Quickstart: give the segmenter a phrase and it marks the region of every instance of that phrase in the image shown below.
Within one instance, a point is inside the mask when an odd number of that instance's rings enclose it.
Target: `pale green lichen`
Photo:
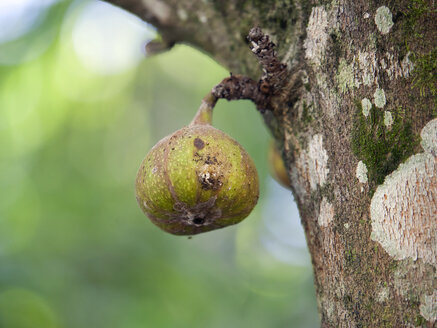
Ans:
[[[371,113],[370,112],[372,105],[369,99],[367,98],[363,98],[361,101],[362,108],[362,112],[365,117],[369,117],[367,116]]]
[[[420,307],[419,306],[420,312],[420,313],[427,321],[431,322],[435,322],[437,319],[437,290],[434,290],[433,294],[429,295],[425,295],[422,297],[422,301]]]
[[[371,239],[380,243],[387,253],[396,260],[402,260],[408,258],[415,260],[420,259],[437,267],[437,230],[436,219],[433,213],[437,213],[437,205],[434,201],[437,197],[437,192],[434,187],[437,182],[435,174],[437,170],[437,163],[434,156],[428,153],[422,153],[411,156],[405,163],[400,164],[397,170],[385,177],[384,183],[378,187],[372,199],[370,208],[372,225]]]
[[[305,57],[315,64],[319,66],[323,58],[328,38],[327,28],[328,26],[328,16],[326,11],[323,6],[319,7],[313,7],[311,13],[306,31],[307,31],[307,37],[304,43],[305,53]]]
[[[388,128],[390,129],[393,123],[393,119],[392,115],[390,111],[385,111],[384,114],[384,125]]]
[[[374,96],[374,102],[375,106],[379,108],[383,108],[385,106],[386,102],[386,98],[384,90],[380,88],[377,88],[373,96]]]
[[[300,180],[303,186],[308,186],[308,188],[299,188],[296,193],[301,197],[307,194],[306,193],[310,187],[311,191],[315,191],[318,187],[318,186],[323,187],[327,182],[329,172],[328,161],[328,154],[326,150],[323,146],[323,136],[320,134],[316,134],[308,139],[308,144],[307,149],[301,151],[300,155],[296,160],[296,164],[291,171],[291,180],[298,179],[301,177],[309,177],[305,180]]]
[[[206,24],[208,22],[208,18],[203,12],[199,12],[198,14],[198,18],[199,20],[202,24]]]
[[[377,75],[378,66],[376,54],[374,51],[366,52],[368,51],[358,51],[358,65],[359,69],[358,74],[358,81],[367,86],[369,86],[374,82]]]
[[[318,222],[319,226],[323,227],[327,227],[332,221],[334,217],[334,208],[332,204],[325,198],[324,196],[320,205],[320,209],[318,218]]]
[[[378,29],[381,33],[382,34],[388,34],[393,25],[392,14],[389,8],[385,6],[382,6],[377,9],[375,16],[375,25],[376,23]]]
[[[177,11],[178,18],[182,21],[186,21],[188,19],[188,15],[185,9],[181,8],[178,8]]]
[[[321,134],[317,134],[312,137],[309,143],[308,148],[308,153],[310,173],[310,177],[311,189],[315,190],[317,184],[323,186],[326,182],[328,175],[329,171],[328,164],[328,156],[327,152],[323,146],[323,138]]]
[[[437,161],[433,154],[428,152],[429,148],[425,148],[425,152],[411,156],[392,173],[385,177],[384,183],[378,187],[372,198],[370,209],[372,225],[371,239],[380,243],[390,256],[398,260],[409,258],[415,261],[419,258],[425,262],[437,267],[437,229],[435,213],[437,212],[437,205],[435,201],[437,197],[437,192],[434,186],[437,184],[437,177],[435,173],[437,169]],[[434,120],[429,123],[431,127],[426,126],[422,134],[423,144],[428,145],[437,140],[434,127],[434,134],[426,131],[433,130]]]
[[[437,119],[435,119],[431,121],[422,129],[421,134],[422,142],[421,140],[421,145],[426,152],[430,152],[431,153],[435,156],[437,155]]]
[[[367,167],[363,161],[359,161],[359,162],[356,168],[356,176],[358,179],[360,183],[367,183],[368,181],[367,173],[368,173]]]
[[[354,71],[352,65],[348,65],[345,59],[341,57],[340,62],[338,69],[338,73],[336,77],[337,78],[338,86],[341,92],[344,93],[350,88],[353,88],[355,85],[354,75]]]

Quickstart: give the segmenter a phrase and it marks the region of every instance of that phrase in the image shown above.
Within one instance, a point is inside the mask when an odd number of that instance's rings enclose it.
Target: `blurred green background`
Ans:
[[[144,44],[155,36],[154,28],[119,9],[98,1],[0,0],[0,328],[90,327],[94,328],[185,327],[264,327],[319,327],[310,262],[292,195],[269,177],[267,167],[267,149],[270,137],[253,105],[245,101],[232,102],[220,101],[215,110],[214,125],[238,140],[253,157],[260,175],[261,195],[259,203],[251,215],[239,225],[187,239],[166,234],[150,223],[137,206],[134,193],[134,181],[137,169],[143,157],[158,140],[189,123],[205,94],[229,73],[198,50],[180,44],[164,54],[149,58],[143,53]]]

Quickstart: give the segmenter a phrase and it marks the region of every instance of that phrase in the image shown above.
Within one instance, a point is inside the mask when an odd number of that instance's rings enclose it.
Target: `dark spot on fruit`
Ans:
[[[194,141],[194,145],[198,150],[199,148],[199,150],[204,148],[205,144],[203,140],[199,138],[195,138]]]

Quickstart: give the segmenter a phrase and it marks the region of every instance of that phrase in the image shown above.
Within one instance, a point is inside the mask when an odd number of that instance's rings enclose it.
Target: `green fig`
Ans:
[[[191,124],[164,138],[155,145],[146,156],[139,169],[136,180],[136,196],[140,207],[153,223],[163,230],[176,235],[192,235],[236,224],[248,216],[256,204],[259,196],[259,183],[256,168],[251,158],[239,143],[223,132],[211,126],[212,110],[217,99],[210,93],[203,101],[201,106]]]

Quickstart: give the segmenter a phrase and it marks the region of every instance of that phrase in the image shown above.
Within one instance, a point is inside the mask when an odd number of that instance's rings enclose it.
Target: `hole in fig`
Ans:
[[[192,221],[194,224],[199,225],[203,224],[205,222],[204,218],[194,218]]]

